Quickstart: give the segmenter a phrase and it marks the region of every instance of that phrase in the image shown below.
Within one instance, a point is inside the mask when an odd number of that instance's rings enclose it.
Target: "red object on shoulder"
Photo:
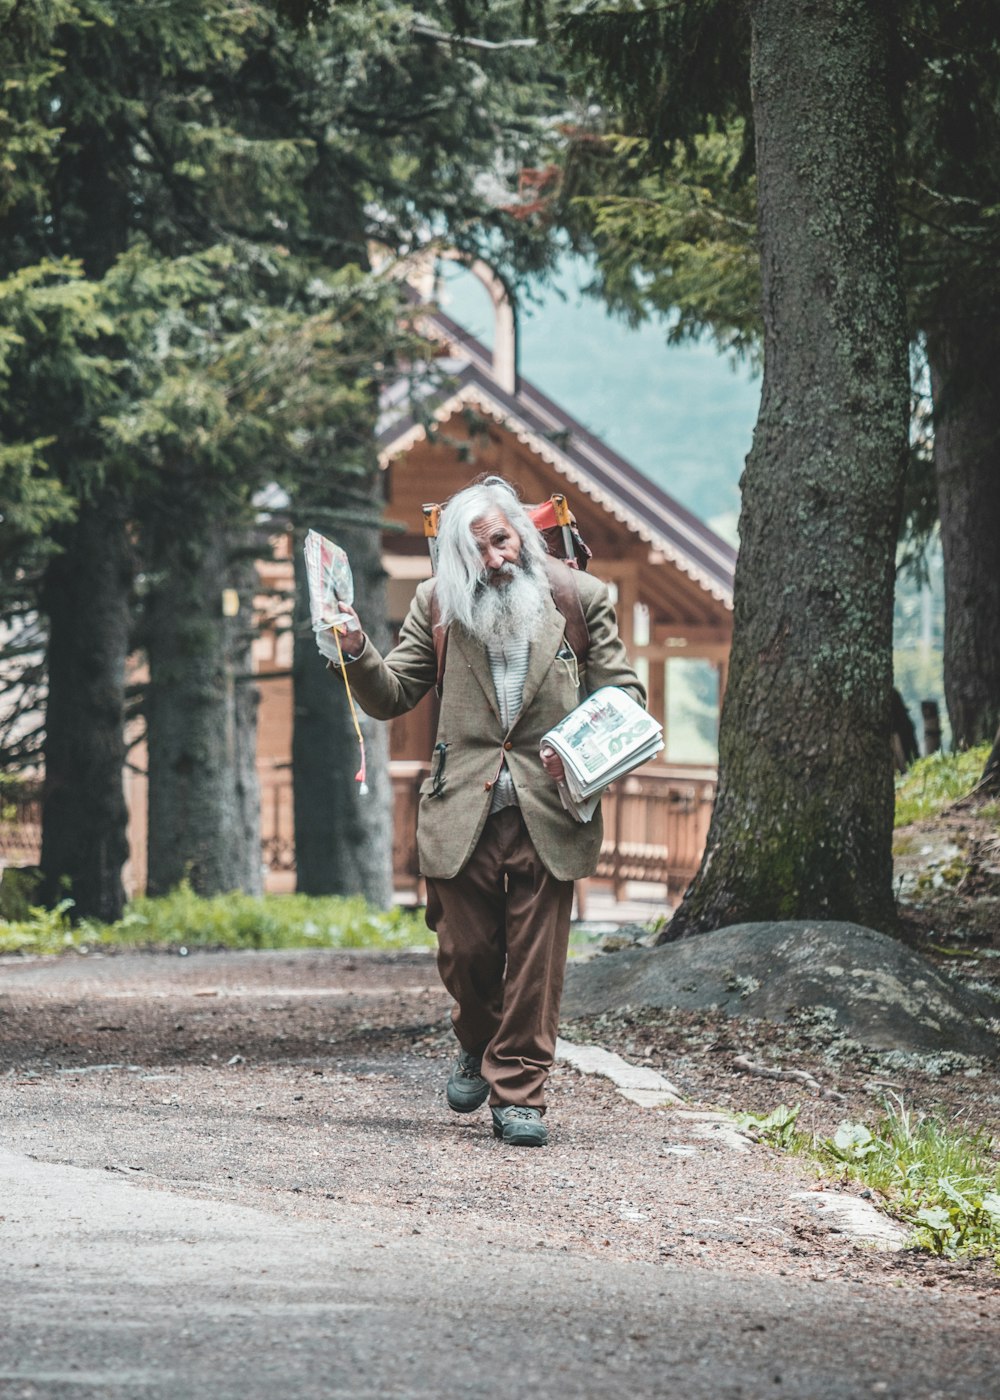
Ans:
[[[554,505],[550,499],[536,506],[528,507],[528,513],[533,522],[540,531],[556,528],[559,524]]]
[[[550,555],[565,562],[569,567],[585,570],[592,556],[592,552],[581,537],[574,517],[570,515],[569,531],[571,536],[573,553],[568,556],[564,533],[554,504],[550,499],[536,506],[527,506],[527,513],[542,535]]]

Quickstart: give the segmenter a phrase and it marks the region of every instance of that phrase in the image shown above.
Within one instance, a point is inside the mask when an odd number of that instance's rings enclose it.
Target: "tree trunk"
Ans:
[[[355,777],[359,764],[359,751],[341,674],[328,670],[316,647],[309,621],[308,595],[302,558],[304,528],[296,533],[295,554],[296,576],[293,759],[297,890],[309,894],[362,894],[377,907],[388,907],[392,900],[392,794],[388,766],[388,726],[371,720],[358,710],[366,745],[368,795],[360,795]],[[376,469],[368,488],[366,505],[371,523],[360,523],[357,513],[317,512],[311,520],[307,510],[300,509],[301,522],[333,537],[348,553],[354,575],[357,608],[370,639],[383,651],[388,640],[385,626],[384,575],[381,562],[379,475]]]
[[[125,670],[129,636],[132,563],[122,504],[110,491],[81,505],[77,523],[66,532],[63,551],[48,567],[41,601],[50,621],[47,660],[48,685],[42,825],[42,897],[50,906],[69,893],[75,902],[74,914],[111,922],[121,917],[125,901],[120,872],[127,856],[127,814],[123,791]]]
[[[263,894],[264,872],[261,825],[261,795],[257,763],[259,688],[254,677],[252,648],[257,632],[255,601],[258,587],[257,552],[244,545],[230,565],[229,586],[238,596],[239,612],[229,620],[225,642],[233,679],[232,703],[233,763],[233,835],[231,858],[235,887],[249,894]]]
[[[944,686],[954,745],[960,749],[992,740],[1000,721],[1000,433],[1000,331],[989,304],[982,308],[954,306],[954,315],[928,329],[927,342],[934,406],[934,452],[940,516],[945,588]]]
[[[904,311],[899,278],[886,72],[888,37],[882,9],[856,0],[803,7],[788,0],[752,0],[752,90],[757,146],[765,359],[761,409],[744,478],[731,666],[720,736],[720,788],[702,865],[666,935],[671,938],[746,920],[805,918],[850,919],[885,930],[895,924],[890,870],[893,794],[890,724],[893,563],[907,441],[908,389]]]
[[[147,651],[150,675],[146,703],[149,776],[148,893],[162,895],[186,878],[199,894],[208,895],[236,889],[259,895],[262,883],[258,780],[256,770],[256,690],[251,677],[252,617],[255,571],[243,534],[217,523],[200,520],[194,512],[183,530],[166,524],[154,538],[156,584],[147,611]],[[238,611],[229,616],[229,589],[238,597]]]

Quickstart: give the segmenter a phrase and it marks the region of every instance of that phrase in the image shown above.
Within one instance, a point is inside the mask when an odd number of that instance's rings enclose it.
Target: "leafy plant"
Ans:
[[[979,780],[990,750],[988,743],[951,755],[939,752],[916,761],[907,772],[897,778],[895,824],[898,827],[932,816],[943,808],[968,794]]]
[[[939,1182],[939,1194],[945,1203],[920,1207],[913,1216],[916,1241],[935,1254],[953,1257],[958,1255],[992,1253],[1000,1267],[1000,1193],[994,1192],[964,1194],[945,1181]]]
[[[2,873],[0,880],[0,921],[19,921],[31,919],[38,888],[41,882],[41,873],[36,867],[7,867]],[[2,789],[0,789],[0,805],[2,805]]]
[[[791,1107],[780,1103],[770,1114],[763,1116],[747,1113],[737,1114],[737,1123],[740,1128],[755,1140],[782,1150],[794,1150],[806,1140],[804,1135],[797,1132],[795,1128],[802,1105]]]
[[[859,1123],[842,1123],[833,1138],[814,1143],[814,1150],[822,1163],[836,1162],[845,1177],[861,1181],[880,1194],[886,1212],[913,1227],[916,1245],[946,1257],[989,1254],[1000,1265],[1000,1170],[993,1155],[993,1142],[989,1134],[957,1131],[928,1116],[914,1114],[898,1101],[887,1105],[885,1115],[874,1131]]]
[[[287,948],[292,947],[395,948],[425,945],[432,939],[419,914],[399,908],[386,911],[376,910],[359,897],[312,897],[301,895],[273,895],[260,898],[234,893],[201,899],[186,882],[164,897],[136,899],[129,905],[122,919],[111,925],[86,920],[73,927],[70,921],[71,900],[65,900],[53,911],[32,907],[26,919],[13,922],[0,920],[0,952],[53,953],[96,946],[172,946],[190,948]]]
[[[62,952],[80,945],[78,931],[73,929],[70,916],[73,900],[66,898],[51,909],[32,905],[28,907],[23,918],[12,920],[0,920],[0,953],[20,952],[50,954]]]
[[[928,1115],[915,1114],[898,1100],[886,1103],[883,1117],[873,1129],[862,1123],[843,1121],[831,1138],[820,1139],[795,1130],[800,1108],[781,1104],[768,1115],[736,1114],[737,1125],[754,1139],[780,1149],[810,1155],[824,1168],[836,1167],[843,1179],[857,1181],[878,1195],[880,1208],[912,1229],[911,1242],[919,1248],[948,1258],[990,1256],[1000,1269],[1000,1177],[995,1140],[984,1130],[969,1134]]]
[[[825,1145],[830,1155],[842,1162],[851,1164],[863,1161],[876,1150],[876,1141],[868,1129],[862,1124],[852,1124],[844,1121],[838,1128],[832,1140],[827,1140]]]

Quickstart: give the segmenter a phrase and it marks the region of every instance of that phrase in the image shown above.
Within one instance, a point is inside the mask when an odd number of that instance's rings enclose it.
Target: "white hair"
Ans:
[[[504,516],[521,540],[521,567],[537,581],[545,580],[544,563],[547,553],[543,538],[513,489],[503,478],[492,476],[459,491],[443,506],[438,537],[436,592],[442,625],[447,626],[455,620],[471,631],[476,631],[476,605],[487,582],[488,573],[472,530],[473,524],[496,510]]]

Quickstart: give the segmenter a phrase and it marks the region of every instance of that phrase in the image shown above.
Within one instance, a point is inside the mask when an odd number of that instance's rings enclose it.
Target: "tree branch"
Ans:
[[[529,48],[537,46],[538,40],[534,38],[513,39],[504,41],[491,41],[475,37],[454,35],[420,22],[414,22],[410,27],[410,32],[418,37],[430,39],[436,42],[463,46],[479,50],[495,51],[518,48]]]

